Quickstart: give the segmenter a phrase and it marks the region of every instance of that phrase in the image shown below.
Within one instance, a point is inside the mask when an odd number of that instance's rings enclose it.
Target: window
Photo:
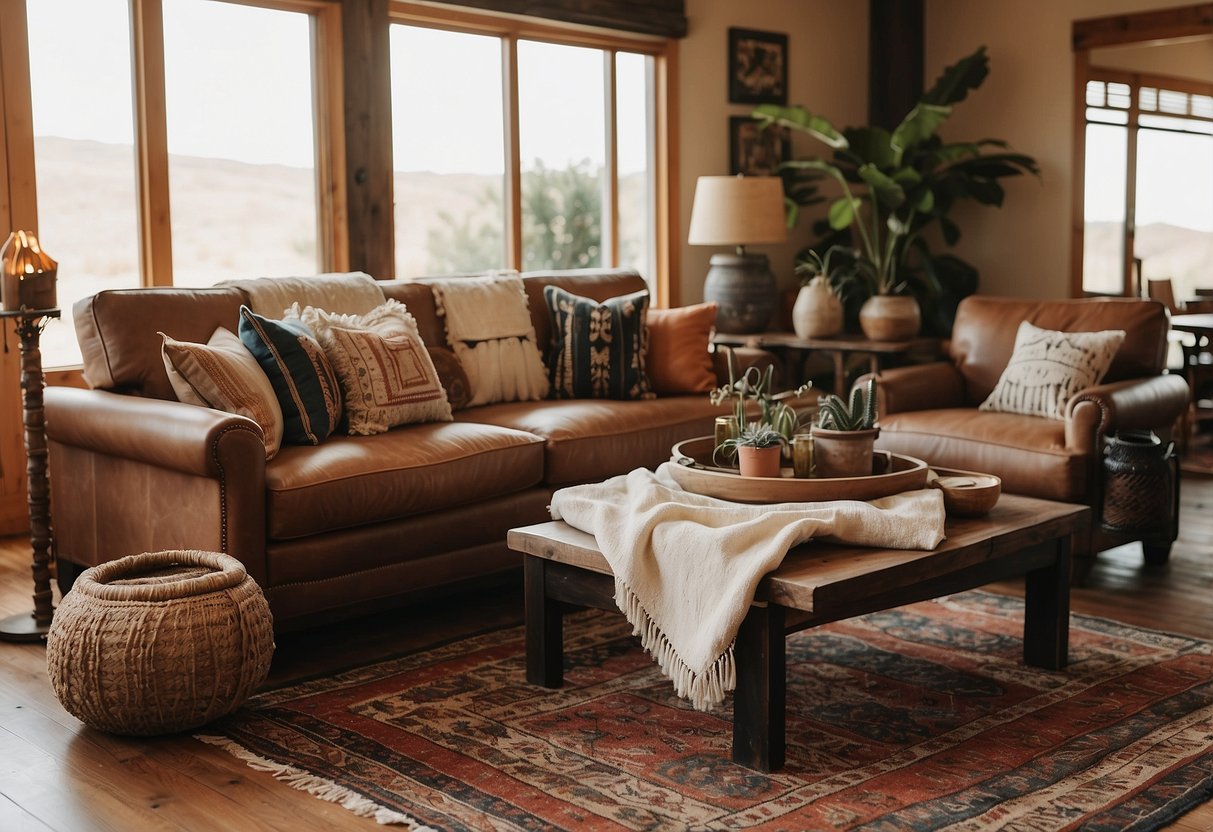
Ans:
[[[201,0],[166,0],[163,5],[166,103],[174,285],[209,286],[221,280],[251,276],[314,275],[319,267],[310,23],[308,14]]]
[[[1148,279],[1170,279],[1177,299],[1193,296],[1197,287],[1207,281],[1207,253],[1213,244],[1213,205],[1206,196],[1213,181],[1213,87],[1185,80],[1138,76],[1093,68],[1085,90],[1086,117],[1084,181],[1083,289],[1086,293],[1119,295],[1140,292]]]
[[[662,198],[661,178],[668,169],[656,153],[662,122],[657,113],[659,62],[666,59],[664,40],[589,35],[486,16],[397,3],[391,41],[397,277],[503,268],[534,270],[615,266],[635,268],[664,296],[668,264],[658,262],[658,200]]]
[[[139,286],[138,204],[131,94],[130,23],[126,0],[98,0],[84,5],[74,0],[43,0],[27,4],[34,143],[40,242],[59,263],[57,294],[65,316],[49,325],[41,340],[44,367],[75,364],[81,359],[70,315],[71,304],[104,288]],[[88,60],[64,60],[65,55],[86,55]]]

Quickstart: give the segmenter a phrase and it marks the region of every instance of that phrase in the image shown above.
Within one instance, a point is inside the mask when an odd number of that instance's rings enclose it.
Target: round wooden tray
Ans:
[[[867,477],[795,479],[791,467],[785,467],[781,478],[742,477],[733,469],[718,467],[713,461],[714,437],[706,436],[683,441],[673,446],[671,473],[680,486],[689,491],[735,502],[754,503],[811,502],[834,500],[870,500],[925,487],[928,473],[927,463],[912,457],[877,451],[874,461],[874,473]]]

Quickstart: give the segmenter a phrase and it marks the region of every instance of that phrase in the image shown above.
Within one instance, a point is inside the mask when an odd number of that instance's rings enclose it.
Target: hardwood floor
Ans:
[[[49,687],[43,646],[0,643],[0,831],[24,830],[258,830],[372,830],[379,825],[253,771],[224,752],[186,737],[123,739],[87,729],[62,709]],[[1213,639],[1213,480],[1184,477],[1180,536],[1168,566],[1145,567],[1136,544],[1100,554],[1085,583],[1073,589],[1073,611]],[[521,622],[520,575],[504,584],[319,631],[280,635],[269,684],[277,685],[408,651],[486,627]],[[0,617],[32,609],[28,538],[0,538]],[[1182,817],[1171,829],[1192,832],[1213,829],[1213,802]],[[993,586],[997,590],[1021,595],[1020,585]],[[457,619],[449,613],[455,603],[462,609]]]

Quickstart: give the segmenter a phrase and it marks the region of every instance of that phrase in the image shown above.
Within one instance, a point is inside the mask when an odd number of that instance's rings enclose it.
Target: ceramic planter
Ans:
[[[875,341],[893,341],[911,339],[918,334],[921,323],[921,313],[917,301],[913,296],[886,295],[874,295],[867,300],[861,308],[859,316],[861,328],[868,339]]]
[[[750,446],[741,446],[737,448],[740,475],[746,477],[781,477],[781,470],[782,448],[778,445],[766,448],[757,448]]]
[[[868,476],[873,473],[873,458],[874,442],[879,433],[879,428],[856,431],[843,431],[814,427],[812,431],[815,472],[818,478],[830,478]]]
[[[806,339],[831,337],[843,329],[843,305],[823,276],[819,275],[799,290],[792,312],[793,327],[798,337]]]

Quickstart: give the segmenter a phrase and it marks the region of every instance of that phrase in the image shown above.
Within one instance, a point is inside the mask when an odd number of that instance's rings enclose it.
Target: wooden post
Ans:
[[[923,92],[924,54],[923,0],[869,0],[869,122],[890,130],[897,126],[917,103]]]

